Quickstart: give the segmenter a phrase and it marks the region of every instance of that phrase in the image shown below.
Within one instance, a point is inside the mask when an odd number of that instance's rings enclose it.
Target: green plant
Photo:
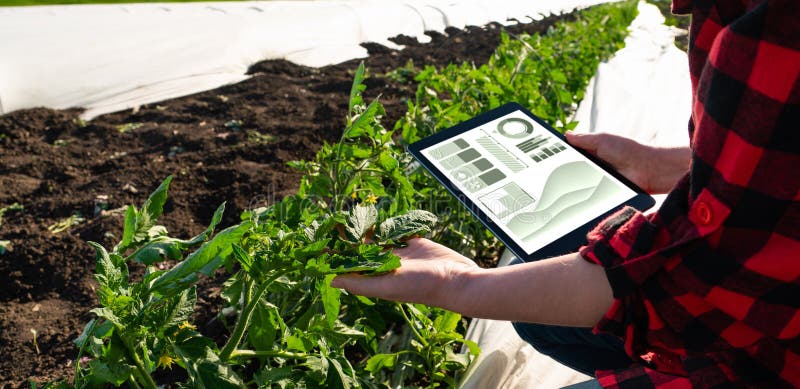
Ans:
[[[48,226],[48,230],[53,234],[58,234],[65,231],[69,230],[71,227],[76,226],[85,221],[79,212],[72,215],[53,224]]]
[[[137,129],[142,127],[143,123],[134,122],[136,123],[127,123],[122,125],[118,125],[116,128],[118,132],[123,133],[129,132]]]
[[[501,43],[487,64],[478,67],[470,63],[452,64],[443,69],[427,66],[415,76],[418,86],[414,102],[409,103],[408,112],[395,126],[402,131],[403,142],[409,144],[508,102],[518,102],[562,131],[573,129],[578,123],[570,118],[583,98],[584,92],[599,63],[624,46],[624,38],[628,35],[627,27],[637,14],[637,3],[629,0],[623,2],[596,6],[577,13],[573,21],[559,22],[542,35],[531,36],[527,35],[513,36],[504,32],[501,36]],[[410,177],[418,194],[416,199],[417,207],[424,209],[436,209],[443,219],[431,237],[451,247],[460,248],[464,255],[481,258],[494,258],[498,256],[498,241],[427,173],[417,169]]]
[[[390,251],[410,237],[428,234],[437,219],[432,213],[410,208],[413,191],[400,161],[403,151],[379,121],[383,108],[376,100],[366,105],[362,99],[364,72],[363,64],[355,74],[345,132],[337,144],[324,145],[314,160],[292,164],[305,172],[298,195],[288,197],[272,206],[243,213],[241,223],[212,235],[224,212],[224,204],[217,209],[207,230],[188,241],[170,237],[164,227],[157,225],[172,177],[164,181],[140,208],[127,207],[122,240],[110,252],[95,242],[99,307],[91,311],[98,317],[88,323],[76,342],[80,350],[79,358],[86,353],[92,358],[87,367],[76,366],[76,386],[94,386],[104,382],[154,388],[153,371],[178,365],[187,371],[190,385],[201,387],[240,387],[246,385],[297,387],[353,387],[417,383],[425,376],[430,386],[455,383],[454,373],[464,369],[478,349],[459,334],[460,315],[437,309],[372,300],[346,294],[329,285],[336,274],[358,272],[366,276],[391,271],[400,266],[399,258]],[[196,282],[222,267],[233,273],[221,292],[237,318],[222,348],[199,332],[190,322],[196,299]],[[127,263],[140,262],[148,266],[141,279],[130,276]],[[167,260],[177,261],[173,268],[163,271],[152,265]],[[466,343],[470,353],[464,356],[455,350]],[[398,366],[403,373],[388,375],[384,370]]]

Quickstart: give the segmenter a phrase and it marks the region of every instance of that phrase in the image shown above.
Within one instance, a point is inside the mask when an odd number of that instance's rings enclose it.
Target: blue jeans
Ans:
[[[622,340],[614,336],[606,334],[597,335],[592,333],[590,328],[567,327],[515,322],[513,326],[522,339],[533,346],[539,352],[552,358],[562,364],[587,375],[594,376],[596,370],[618,369],[626,367],[633,363],[625,352]]]
[[[618,369],[628,367],[633,362],[624,350],[624,343],[620,338],[607,334],[593,334],[590,328],[567,327],[528,323],[513,322],[513,326],[520,337],[541,353],[550,357],[562,364],[587,375],[594,376],[596,370]],[[519,259],[515,259],[510,265],[522,263]]]

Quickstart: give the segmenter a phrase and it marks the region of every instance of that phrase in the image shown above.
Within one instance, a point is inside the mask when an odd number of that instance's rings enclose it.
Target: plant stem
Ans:
[[[236,350],[231,353],[230,359],[242,357],[242,358],[251,357],[277,357],[289,359],[306,359],[310,357],[310,355],[303,353],[299,353],[284,351],[258,350]]]
[[[220,353],[220,358],[223,362],[229,360],[232,354],[238,346],[242,339],[246,330],[249,326],[252,315],[264,294],[265,294],[272,282],[281,276],[292,270],[285,270],[279,271],[265,281],[259,288],[241,312],[231,336],[224,346]]]
[[[418,332],[413,323],[405,311],[402,303],[396,303],[398,306],[406,322],[411,330],[414,334],[417,339],[422,343],[424,347],[428,347],[428,343],[426,339]]]
[[[159,387],[157,385],[145,368],[144,364],[135,349],[135,348],[126,337],[117,335],[122,342],[126,346],[129,356],[133,361],[136,366],[136,371],[142,380],[142,385],[149,389],[156,389]]]
[[[135,375],[133,372],[131,372],[130,377],[130,381],[133,385],[132,386],[137,389],[141,389],[141,387],[136,380]]]

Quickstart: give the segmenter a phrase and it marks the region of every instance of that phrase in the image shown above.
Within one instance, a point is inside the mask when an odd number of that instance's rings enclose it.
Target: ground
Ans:
[[[92,316],[88,311],[96,305],[93,280],[94,254],[87,241],[97,241],[109,247],[119,240],[123,216],[121,210],[126,204],[140,204],[166,175],[175,175],[162,221],[173,235],[187,237],[204,230],[216,206],[226,200],[228,205],[222,227],[236,223],[242,210],[269,204],[297,190],[300,175],[285,164],[289,161],[311,158],[322,143],[337,140],[343,127],[352,76],[360,59],[324,68],[309,68],[274,59],[251,66],[251,79],[219,89],[101,116],[87,123],[79,118],[80,110],[29,109],[0,116],[0,208],[19,202],[25,209],[5,212],[0,227],[0,240],[11,241],[7,253],[0,255],[0,274],[7,275],[0,291],[0,387],[24,386],[29,379],[39,381],[71,377],[76,350],[72,342]],[[407,64],[443,66],[451,62],[474,61],[477,65],[488,60],[498,43],[501,25],[491,24],[482,28],[448,29],[445,34],[429,33],[433,42],[420,45],[415,39],[399,36],[393,40],[408,47],[398,52],[376,44],[365,44],[371,55],[364,60],[372,76],[367,82],[366,98],[379,96],[387,111],[384,125],[391,125],[405,112],[407,99],[414,97],[415,85],[384,74]],[[221,306],[218,283],[224,275],[201,282],[196,320],[204,334],[222,330],[214,319]],[[556,20],[569,16],[553,16],[540,22],[506,27],[512,33],[543,31]],[[76,215],[85,220],[56,234],[51,228],[68,220],[77,220]]]

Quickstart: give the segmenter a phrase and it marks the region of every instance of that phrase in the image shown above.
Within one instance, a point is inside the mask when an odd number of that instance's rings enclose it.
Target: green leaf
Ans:
[[[467,347],[469,354],[473,356],[478,356],[481,352],[480,348],[476,342],[469,340],[462,340],[463,344]]]
[[[148,232],[149,242],[138,249],[128,257],[128,260],[132,260],[149,265],[165,259],[178,260],[182,259],[182,252],[190,248],[207,240],[209,236],[213,233],[215,227],[220,221],[225,208],[225,203],[222,203],[217,209],[213,215],[211,223],[204,232],[189,240],[185,240],[173,238],[166,236],[167,232],[165,228],[161,226],[153,226]]]
[[[379,154],[377,162],[380,167],[384,170],[388,172],[393,170],[399,167],[399,163],[396,157],[388,150],[384,150]]]
[[[577,121],[571,121],[565,125],[565,130],[568,131],[574,130],[578,125],[580,123]]]
[[[122,287],[127,281],[127,269],[125,265],[118,266],[112,259],[112,256],[98,243],[89,241],[88,243],[96,250],[96,259],[95,278],[101,286],[105,286],[112,290],[115,290]],[[121,262],[118,258],[117,262]]]
[[[346,132],[344,136],[348,138],[355,138],[363,135],[374,136],[374,130],[370,131],[372,128],[372,122],[376,120],[376,116],[384,114],[383,108],[378,101],[378,99],[374,99],[364,111],[358,115]]]
[[[317,288],[320,294],[326,318],[329,328],[333,328],[338,319],[341,303],[340,298],[341,294],[341,290],[336,288],[331,287],[331,282],[336,276],[335,274],[331,274],[317,281]]]
[[[105,345],[103,340],[111,335],[113,331],[113,324],[106,320],[101,322],[96,319],[91,319],[85,326],[80,336],[73,341],[77,348],[82,349],[90,355],[95,356],[101,356]]]
[[[373,247],[381,250],[377,246],[363,245],[358,248],[363,252],[359,257],[338,255],[330,258],[328,269],[318,269],[334,274],[338,274],[356,272],[361,272],[367,274],[374,274],[387,272],[400,267],[400,258],[388,251],[373,255],[373,250],[362,249],[362,247]]]
[[[295,260],[304,261],[308,259],[320,256],[327,248],[327,246],[331,239],[327,238],[317,241],[313,242],[302,248],[295,250],[292,254]]]
[[[552,80],[558,83],[562,84],[566,84],[568,81],[566,75],[562,72],[558,70],[551,70],[550,72],[550,76]]]
[[[155,226],[156,219],[163,213],[163,207],[166,201],[168,189],[173,176],[168,176],[148,198],[138,212],[133,206],[129,206],[126,211],[125,223],[122,241],[114,248],[114,252],[118,253],[122,253],[130,247],[140,243],[145,242],[149,239],[158,236],[165,235],[166,231],[163,227]],[[159,228],[152,230],[154,226]]]
[[[389,253],[388,259],[384,262],[377,268],[373,270],[373,274],[377,275],[380,274],[386,273],[401,267],[401,261],[399,256]]]
[[[142,213],[146,212],[149,216],[150,220],[154,221],[159,217],[160,217],[163,211],[163,207],[167,199],[168,188],[173,178],[170,174],[147,199],[142,207],[141,211]]]
[[[193,379],[193,386],[198,389],[235,388],[245,388],[244,383],[238,376],[231,367],[225,364],[217,362],[213,362],[208,360],[192,361],[192,367],[189,371]]]
[[[285,367],[266,368],[262,370],[257,379],[263,382],[264,386],[270,386],[275,383],[281,381],[286,380],[292,377],[292,370],[293,370],[291,366],[283,366]]]
[[[231,255],[233,251],[232,244],[240,241],[243,236],[251,227],[251,222],[243,222],[242,224],[230,227],[220,232],[210,241],[203,244],[194,252],[186,257],[182,262],[153,280],[150,286],[151,291],[164,294],[176,288],[182,288],[197,280],[196,273],[210,274],[212,270],[222,265],[224,259]]]
[[[369,230],[373,228],[378,216],[378,211],[373,205],[357,205],[351,209],[345,226],[345,230],[348,240],[352,242],[361,242],[362,240]]]
[[[283,323],[277,307],[269,303],[263,298],[256,307],[251,318],[251,324],[247,333],[247,338],[256,350],[271,350],[277,337],[278,331],[280,331]]]
[[[239,262],[243,270],[248,273],[251,273],[252,265],[253,265],[253,261],[249,254],[244,251],[238,244],[232,244],[232,250],[234,258]]]
[[[310,372],[309,377],[317,383],[322,384],[328,375],[330,364],[327,358],[313,357],[309,357],[303,364],[303,366],[307,367]]]
[[[438,332],[454,332],[456,329],[461,319],[461,315],[457,313],[449,311],[443,311],[445,312],[435,318],[433,322],[434,329]]]
[[[444,359],[448,362],[455,363],[463,367],[467,367],[470,362],[470,355],[463,353],[455,353],[450,347],[446,347],[445,352],[446,358]]]
[[[436,216],[429,212],[421,210],[413,210],[403,215],[387,219],[379,225],[375,238],[380,243],[391,243],[395,242],[418,235],[424,235],[431,231],[438,220]]]
[[[218,356],[215,351],[216,347],[212,340],[192,331],[182,331],[172,345],[172,350],[181,360],[190,376],[190,381],[193,387],[205,389],[220,388],[244,388],[244,383],[236,374],[230,366],[220,362]]]
[[[358,385],[358,381],[355,376],[351,364],[343,357],[338,357],[336,358],[327,358],[331,366],[333,366],[336,373],[336,375],[332,375],[332,383],[340,384],[335,386],[347,389]],[[331,380],[331,376],[329,376],[329,380]]]
[[[141,247],[128,257],[131,260],[148,265],[168,259],[173,260],[180,260],[182,257],[182,250],[184,247],[181,240],[172,238],[165,236],[161,236]]]
[[[123,324],[121,320],[117,317],[111,309],[105,308],[95,308],[89,311],[93,313],[99,317],[105,319],[110,322],[115,326],[120,329],[125,329],[125,324]]]
[[[397,354],[375,354],[367,360],[365,370],[374,373],[384,368],[393,369],[397,360]]]
[[[363,103],[361,96],[361,92],[365,90],[363,83],[365,76],[365,66],[362,60],[354,76],[354,79],[351,87],[348,112],[353,112],[354,107]]]
[[[226,206],[226,202],[222,202],[215,211],[213,215],[209,225],[202,233],[196,236],[188,241],[183,242],[186,247],[193,246],[197,244],[201,243],[207,240],[213,233],[217,225],[221,222]]]
[[[170,298],[167,299],[157,307],[153,308],[154,314],[155,327],[161,332],[171,327],[177,326],[190,319],[194,312],[196,301],[196,287],[191,287]]]
[[[120,249],[123,250],[129,246],[133,241],[136,230],[137,209],[133,205],[129,205],[126,210],[122,240],[119,245]]]
[[[307,343],[305,339],[298,334],[294,334],[286,337],[285,341],[287,349],[292,350],[307,352],[310,350],[310,346]]]
[[[132,370],[132,367],[128,365],[120,363],[107,363],[97,359],[94,359],[89,362],[89,369],[91,373],[89,379],[101,383],[108,383],[119,386],[130,378]]]

